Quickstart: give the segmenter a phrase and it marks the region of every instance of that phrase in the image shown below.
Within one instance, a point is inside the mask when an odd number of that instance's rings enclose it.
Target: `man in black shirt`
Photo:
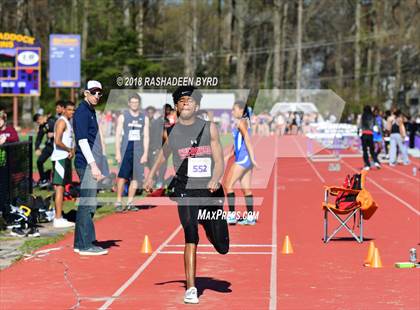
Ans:
[[[44,164],[50,157],[53,151],[54,132],[54,128],[56,119],[55,117],[49,117],[45,115],[35,114],[33,120],[39,126],[35,143],[35,153],[38,157],[37,162],[37,166],[40,177],[39,180],[39,184],[40,188],[48,187],[49,183],[49,178],[48,174],[44,171]],[[44,136],[46,136],[45,147],[41,150],[40,147]]]

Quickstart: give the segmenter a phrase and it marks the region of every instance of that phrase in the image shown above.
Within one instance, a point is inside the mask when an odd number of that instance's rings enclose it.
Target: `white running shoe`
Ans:
[[[108,254],[108,250],[102,248],[98,246],[93,246],[85,250],[80,250],[79,248],[79,255],[84,256],[97,256],[104,255]]]
[[[189,304],[198,304],[199,302],[199,300],[197,294],[197,289],[196,287],[192,287],[188,289],[187,289],[185,293],[184,299],[184,303]]]
[[[227,222],[229,225],[233,225],[237,224],[237,220],[236,217],[235,212],[228,212],[227,218]]]
[[[75,225],[74,223],[70,222],[67,220],[63,218],[54,218],[53,223],[54,228],[65,228],[74,227]]]
[[[246,217],[239,221],[238,222],[239,225],[252,225],[250,226],[256,225],[256,220],[254,216],[250,215]]]
[[[368,166],[366,166],[362,169],[368,171],[370,170],[370,167]]]

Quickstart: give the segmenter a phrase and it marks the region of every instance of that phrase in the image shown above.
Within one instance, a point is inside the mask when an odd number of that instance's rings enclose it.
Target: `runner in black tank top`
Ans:
[[[172,152],[176,174],[169,187],[172,199],[178,203],[178,214],[184,230],[185,242],[184,258],[187,289],[184,299],[184,303],[198,303],[197,290],[195,286],[196,254],[197,245],[199,241],[198,228],[198,222],[204,227],[208,239],[219,253],[226,254],[229,249],[229,237],[226,216],[223,211],[224,193],[220,181],[222,177],[224,165],[223,160],[223,153],[218,134],[215,124],[197,118],[196,116],[201,98],[201,93],[193,87],[179,87],[173,94],[174,101],[179,117],[170,134],[157,160],[145,182],[145,190],[151,190],[154,176],[159,167]]]

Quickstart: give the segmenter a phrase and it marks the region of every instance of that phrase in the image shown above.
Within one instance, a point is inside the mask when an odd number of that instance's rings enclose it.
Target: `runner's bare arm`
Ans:
[[[212,121],[210,124],[211,147],[213,156],[214,164],[214,168],[212,176],[212,180],[209,182],[214,182],[218,184],[223,176],[224,168],[223,152],[222,147],[220,141],[219,134],[216,126]]]
[[[166,140],[166,141],[162,147],[162,149],[160,150],[155,162],[148,175],[144,183],[144,189],[147,191],[151,191],[153,186],[153,179],[156,173],[159,169],[160,167],[166,160],[169,156],[171,152],[168,143],[169,140]]]
[[[103,126],[101,125],[98,126],[98,131],[100,138],[102,150],[102,154],[106,156],[106,146],[104,138],[103,130]]]
[[[142,160],[143,158],[142,163],[147,162],[148,153],[149,149],[149,119],[147,118],[145,118],[144,139],[143,143],[144,145],[144,151]]]
[[[167,130],[164,129],[162,133],[162,144],[163,144],[167,141],[168,137],[168,135]]]
[[[250,159],[254,166],[257,166],[255,159],[254,152],[248,132],[247,124],[245,120],[241,120],[239,124],[238,128],[244,139],[248,152],[250,156]]]
[[[124,115],[122,113],[118,118],[117,122],[115,138],[115,149],[116,159],[118,163],[120,163],[122,159],[121,156],[121,139],[123,128],[124,119]]]
[[[62,141],[62,137],[64,132],[66,128],[66,123],[61,119],[60,119],[56,121],[54,132],[55,130],[55,136],[54,141],[56,145],[62,149],[67,151],[68,152],[72,152],[72,149],[64,145],[64,144]]]

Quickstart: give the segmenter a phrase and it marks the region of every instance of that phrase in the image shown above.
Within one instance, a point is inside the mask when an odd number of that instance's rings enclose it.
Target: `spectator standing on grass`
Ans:
[[[39,125],[38,130],[35,142],[35,155],[38,156],[37,163],[37,167],[39,174],[39,187],[42,188],[46,187],[50,184],[48,175],[44,169],[44,164],[50,157],[53,151],[54,130],[55,122],[56,121],[55,117],[49,117],[46,115],[41,115],[37,113],[33,116],[33,121]],[[41,151],[41,144],[44,136],[47,136],[44,147]]]
[[[71,120],[73,116],[75,106],[73,102],[69,101],[64,103],[64,109],[61,115],[56,122],[54,132],[54,150],[51,156],[51,160],[54,162],[53,183],[55,187],[55,217],[52,225],[56,228],[62,228],[73,227],[74,223],[68,221],[62,217],[63,202],[65,186],[72,183],[72,165],[71,161],[74,156],[74,144],[73,127],[71,123]]]
[[[102,86],[100,82],[91,80],[87,84],[86,90],[84,92],[84,98],[79,105],[74,115],[73,122],[76,145],[75,164],[76,170],[81,182],[80,199],[77,212],[74,240],[74,251],[82,255],[103,255],[108,253],[107,250],[95,245],[96,238],[93,218],[97,205],[96,197],[97,193],[97,182],[104,178],[99,166],[103,158],[102,142],[95,110],[95,108],[99,102],[102,95]]]
[[[38,185],[39,184],[40,188],[46,187],[50,184],[49,181],[50,177],[44,169],[44,164],[50,157],[53,151],[54,129],[55,124],[56,120],[60,117],[64,110],[65,101],[61,100],[58,100],[55,105],[55,116],[42,115],[38,113],[34,115],[33,119],[39,126],[37,135],[35,143],[35,153],[38,157],[37,162],[37,168],[40,176]],[[42,142],[44,135],[46,135],[47,139],[45,143],[45,147],[41,151],[40,146]]]
[[[8,202],[6,198],[9,191],[8,173],[7,162],[7,156],[6,149],[2,148],[2,146],[8,143],[18,142],[19,138],[17,133],[13,126],[7,126],[7,114],[2,110],[0,110],[0,210],[4,214]]]
[[[19,140],[18,134],[13,126],[7,125],[7,115],[4,110],[0,110],[0,145],[2,145],[6,143],[9,143],[18,142]]]

